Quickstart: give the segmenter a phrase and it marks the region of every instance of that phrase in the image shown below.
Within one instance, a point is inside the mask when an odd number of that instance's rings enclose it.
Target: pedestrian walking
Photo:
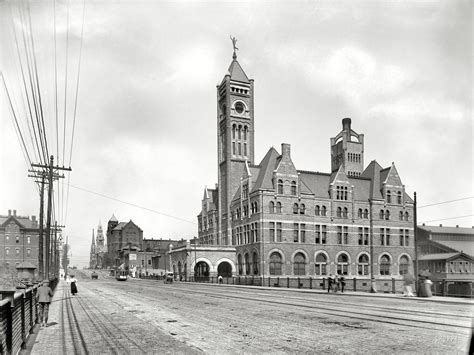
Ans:
[[[49,307],[53,294],[52,290],[49,286],[49,281],[44,279],[41,286],[37,290],[36,298],[39,303],[39,320],[42,327],[46,326],[48,319]]]
[[[71,275],[70,281],[71,291],[71,292],[73,296],[77,293],[78,293],[77,286],[76,284],[77,280],[74,276],[75,275]]]
[[[345,277],[343,276],[341,276],[339,280],[340,281],[341,291],[343,294],[345,286],[346,282]]]
[[[412,289],[412,285],[414,281],[414,276],[408,273],[403,276],[404,286],[403,296],[408,297],[413,297],[414,295]]]
[[[221,284],[223,283],[223,278],[220,274],[218,277],[218,283]]]
[[[332,288],[333,280],[332,274],[331,273],[328,277],[328,293],[330,292]]]
[[[337,274],[336,274],[334,278],[333,287],[334,292],[337,292],[339,288],[339,278]]]

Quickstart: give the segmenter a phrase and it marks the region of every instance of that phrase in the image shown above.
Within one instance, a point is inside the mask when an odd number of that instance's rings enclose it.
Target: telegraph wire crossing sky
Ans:
[[[30,177],[12,113],[13,106],[32,162],[44,160],[37,148],[30,118],[37,119],[31,95],[25,95],[24,80],[29,88],[31,71],[35,92],[41,94],[45,143],[59,165],[71,166],[72,172],[55,185],[55,218],[67,227],[63,232],[72,246],[72,263],[79,266],[87,265],[93,228],[101,222],[104,228],[112,213],[121,221],[132,220],[144,230],[144,238],[191,238],[197,235],[197,220],[205,185],[212,189],[217,181],[216,86],[226,73],[234,51],[230,36],[237,39],[239,64],[255,82],[255,159],[258,163],[271,145],[279,151],[281,143],[291,143],[292,158],[298,169],[330,172],[329,138],[340,132],[342,118],[351,117],[353,129],[365,135],[365,165],[375,159],[384,167],[394,162],[411,197],[416,190],[419,204],[418,221],[455,226],[473,226],[472,101],[472,11],[470,1],[422,1],[386,2],[339,1],[275,2],[177,2],[87,1],[75,2],[57,0],[50,2],[24,2],[4,1],[0,3],[0,68],[12,102],[11,106],[2,81],[0,95],[0,157],[1,215],[14,208],[22,215],[39,215],[38,188]]]

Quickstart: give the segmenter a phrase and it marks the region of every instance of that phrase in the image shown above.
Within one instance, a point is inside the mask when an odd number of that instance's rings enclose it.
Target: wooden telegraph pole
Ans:
[[[40,278],[50,278],[51,248],[51,222],[52,208],[53,186],[53,181],[64,177],[64,175],[59,175],[58,171],[70,171],[73,169],[58,166],[54,166],[54,157],[51,155],[49,164],[30,164],[34,168],[28,171],[34,174],[29,176],[36,179],[41,178],[41,188],[40,197],[41,201],[40,212],[40,225],[39,248],[39,262]],[[48,203],[46,221],[46,233],[44,233],[43,227],[44,181],[47,178],[48,188]],[[44,239],[43,234],[46,234]]]

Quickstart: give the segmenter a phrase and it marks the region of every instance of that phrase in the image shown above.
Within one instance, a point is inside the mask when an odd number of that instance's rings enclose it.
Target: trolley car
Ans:
[[[124,270],[117,270],[116,273],[116,280],[119,281],[126,281],[127,279],[127,272]]]

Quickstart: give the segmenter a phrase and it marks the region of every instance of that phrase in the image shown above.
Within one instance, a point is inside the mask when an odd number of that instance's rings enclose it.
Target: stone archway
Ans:
[[[229,262],[225,261],[219,263],[217,270],[218,275],[222,276],[223,277],[232,277],[232,266]]]
[[[195,281],[208,281],[209,279],[210,269],[209,264],[203,261],[199,261],[195,266],[194,269]]]

